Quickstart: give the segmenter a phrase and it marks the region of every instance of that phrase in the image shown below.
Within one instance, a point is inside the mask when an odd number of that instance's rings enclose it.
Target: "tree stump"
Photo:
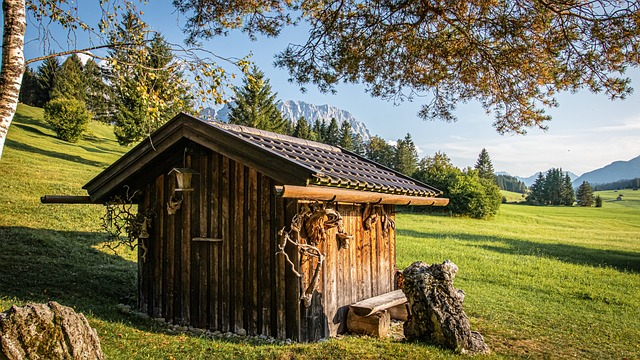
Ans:
[[[489,347],[485,344],[481,334],[471,331],[468,319],[463,310],[464,291],[453,288],[453,280],[459,268],[455,264],[447,260],[442,264],[429,265],[423,262],[415,262],[403,271],[404,279],[403,290],[408,300],[410,313],[409,320],[404,323],[404,335],[409,340],[419,340],[435,344],[464,353],[476,353],[485,354],[489,353]]]
[[[13,306],[8,310],[0,314],[0,359],[16,360],[21,359],[104,359],[104,355],[101,349],[99,339],[95,330],[91,328],[85,317],[72,309],[52,301],[47,304],[28,304],[22,307]]]

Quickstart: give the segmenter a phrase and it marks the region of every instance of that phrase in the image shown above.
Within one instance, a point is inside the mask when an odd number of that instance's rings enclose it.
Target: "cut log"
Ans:
[[[390,328],[390,317],[389,312],[385,310],[379,311],[369,316],[360,316],[356,314],[352,310],[348,312],[347,323],[347,327],[350,332],[355,333],[379,337],[385,337],[388,335]]]
[[[350,306],[352,312],[359,316],[368,316],[378,312],[379,311],[384,310],[407,303],[407,299],[402,290],[396,290],[391,292],[363,300]]]
[[[403,321],[407,321],[409,312],[408,313],[408,308],[407,304],[402,304],[390,308],[388,309],[390,316],[391,319]]]

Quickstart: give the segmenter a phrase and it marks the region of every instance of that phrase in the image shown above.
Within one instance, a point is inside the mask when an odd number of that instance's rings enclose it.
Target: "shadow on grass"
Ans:
[[[556,259],[568,263],[598,267],[611,267],[621,271],[640,273],[640,253],[615,250],[596,249],[573,245],[535,242],[519,239],[501,238],[461,233],[447,233],[446,236],[468,242],[473,246],[500,253],[512,255],[532,255]],[[399,229],[397,233],[401,236],[439,238],[442,234],[431,232],[424,232]],[[495,246],[487,244],[487,242],[504,244],[508,246]]]
[[[12,125],[13,126],[17,127],[27,132],[35,134],[39,136],[47,137],[51,137],[51,135],[46,133],[34,126],[17,123]]]
[[[92,247],[104,241],[104,235],[97,233],[56,231],[21,227],[0,227],[0,298],[16,299],[25,302],[39,302],[56,301],[64,305],[73,307],[78,311],[92,314],[104,320],[122,320],[124,316],[116,310],[119,303],[127,303],[133,305],[136,289],[136,263],[116,255],[103,252]]]
[[[53,151],[34,147],[33,146],[10,139],[6,139],[6,145],[11,148],[27,152],[41,154],[45,156],[51,157],[83,164],[96,167],[102,167],[109,164],[101,162],[94,161],[86,159],[76,155],[71,155],[60,152]]]

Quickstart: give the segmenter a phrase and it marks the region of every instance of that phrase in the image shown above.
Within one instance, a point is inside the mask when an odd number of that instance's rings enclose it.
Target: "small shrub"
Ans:
[[[92,117],[91,113],[87,110],[84,102],[75,99],[61,98],[57,98],[48,102],[44,108],[44,118],[53,128],[59,139],[74,143],[80,139],[84,131],[86,131],[88,124]]]
[[[601,199],[600,195],[596,195],[595,200],[595,207],[602,207],[603,203],[602,198]]]

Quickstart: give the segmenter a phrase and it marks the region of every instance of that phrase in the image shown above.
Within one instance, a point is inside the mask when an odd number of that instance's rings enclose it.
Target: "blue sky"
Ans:
[[[396,140],[410,133],[419,149],[419,156],[432,155],[437,151],[444,151],[458,167],[472,166],[482,148],[487,148],[497,171],[506,171],[513,175],[527,176],[552,167],[558,167],[580,174],[603,166],[618,160],[628,160],[640,154],[640,69],[630,69],[629,74],[637,91],[624,101],[609,101],[604,94],[595,95],[585,91],[574,94],[559,94],[560,107],[548,110],[553,117],[546,132],[535,129],[530,130],[527,135],[498,135],[491,125],[494,119],[477,104],[471,103],[460,106],[457,112],[458,122],[424,121],[417,117],[421,99],[396,105],[368,95],[363,85],[339,85],[336,95],[319,93],[313,85],[306,85],[307,92],[303,94],[296,85],[288,83],[288,72],[273,67],[273,55],[290,43],[302,43],[306,34],[304,29],[286,29],[279,38],[260,38],[254,43],[241,34],[234,34],[204,43],[204,47],[222,56],[231,57],[242,57],[252,52],[252,59],[271,81],[272,87],[281,100],[300,100],[315,104],[327,104],[347,110],[366,125],[372,133],[389,140]],[[144,20],[153,28],[159,31],[171,42],[181,43],[183,36],[180,27],[182,18],[173,10],[170,0],[154,0],[152,5],[142,6]],[[28,59],[37,56],[43,52],[32,24],[27,27],[25,54]],[[85,20],[97,16],[97,0],[79,1],[80,14]],[[53,30],[63,48],[67,46],[66,32]],[[80,48],[90,43],[88,37],[78,34],[76,40]]]

